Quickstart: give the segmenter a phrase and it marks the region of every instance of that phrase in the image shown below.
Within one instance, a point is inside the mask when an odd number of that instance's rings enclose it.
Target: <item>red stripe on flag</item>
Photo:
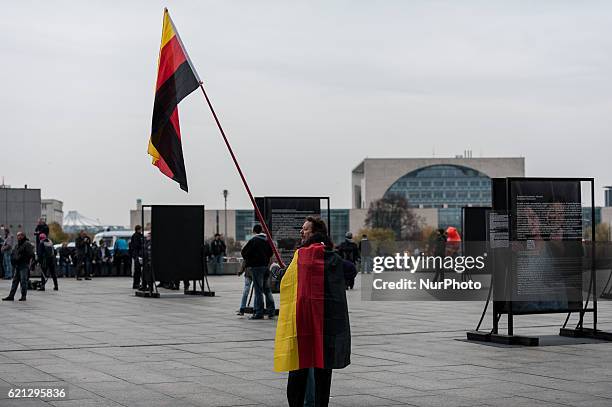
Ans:
[[[306,248],[299,249],[298,260],[298,282],[296,312],[296,319],[298,343],[299,361],[299,367],[311,367],[324,368],[323,336],[324,318],[324,246],[320,244],[314,244]]]
[[[186,59],[186,56],[181,47],[176,35],[161,49],[160,55],[158,73],[156,88],[157,90],[167,80]]]
[[[178,104],[177,106],[170,117],[170,121],[174,128],[178,138],[181,139],[178,110]]]
[[[174,177],[174,174],[162,157],[160,157],[155,164],[162,173],[171,179],[175,178]]]

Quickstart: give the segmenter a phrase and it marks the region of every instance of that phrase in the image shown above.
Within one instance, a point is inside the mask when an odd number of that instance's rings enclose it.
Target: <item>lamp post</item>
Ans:
[[[227,204],[228,190],[226,189],[223,190],[224,204],[224,240],[228,239],[227,238]]]

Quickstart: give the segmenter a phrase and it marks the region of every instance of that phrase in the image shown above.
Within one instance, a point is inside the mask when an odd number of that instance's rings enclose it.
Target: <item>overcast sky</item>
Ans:
[[[129,224],[128,211],[139,197],[146,203],[203,203],[209,208],[223,208],[222,189],[230,190],[228,207],[249,208],[249,201],[200,92],[193,93],[180,104],[180,119],[190,194],[186,194],[151,165],[146,150],[149,137],[163,8],[167,6],[256,195],[330,195],[333,208],[350,208],[350,171],[365,157],[449,157],[471,148],[474,156],[525,156],[527,176],[595,176],[597,203],[602,203],[602,185],[612,184],[612,2],[596,1],[326,1],[197,1],[12,2],[4,5],[0,27],[2,139],[1,173],[8,185],[41,188],[43,197],[63,200],[65,213],[72,209],[111,224]]]

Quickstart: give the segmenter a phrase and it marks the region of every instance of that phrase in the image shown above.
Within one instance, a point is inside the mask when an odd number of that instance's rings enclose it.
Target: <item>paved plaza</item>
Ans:
[[[161,290],[162,298],[156,299],[134,297],[129,278],[98,278],[91,281],[60,280],[60,291],[30,292],[26,303],[0,303],[0,406],[60,406],[64,407],[123,406],[285,406],[286,374],[275,373],[272,368],[273,344],[276,320],[253,321],[234,315],[239,304],[243,279],[235,276],[212,276],[209,281],[217,297],[187,297],[176,291]],[[566,316],[562,314],[516,317],[516,332],[542,335],[543,346],[526,348],[466,342],[465,331],[474,329],[484,304],[475,302],[361,302],[359,289],[348,294],[352,335],[352,365],[333,374],[331,406],[586,406],[612,406],[612,343],[562,338],[556,335]],[[8,388],[62,386],[69,390],[65,400],[8,399]],[[612,331],[612,304],[600,302],[600,328]],[[0,281],[0,293],[8,294],[9,281]],[[490,328],[490,316],[485,321],[486,329]]]

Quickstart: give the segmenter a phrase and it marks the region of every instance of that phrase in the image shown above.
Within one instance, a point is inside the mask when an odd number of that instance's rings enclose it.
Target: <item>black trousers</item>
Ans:
[[[290,371],[289,373],[287,385],[287,396],[289,407],[303,407],[309,369],[299,369],[301,370]],[[315,407],[324,407],[328,406],[330,393],[332,374],[332,370],[315,368],[314,370],[315,384]]]
[[[142,268],[138,258],[137,257],[133,257],[132,259],[134,263],[133,288],[137,288],[140,286],[144,286],[143,281],[141,281],[142,277]]]
[[[41,274],[41,282],[44,288],[44,286],[49,277],[51,277],[54,283],[54,287],[58,287],[57,275],[54,261],[43,261],[41,264],[42,273]]]

